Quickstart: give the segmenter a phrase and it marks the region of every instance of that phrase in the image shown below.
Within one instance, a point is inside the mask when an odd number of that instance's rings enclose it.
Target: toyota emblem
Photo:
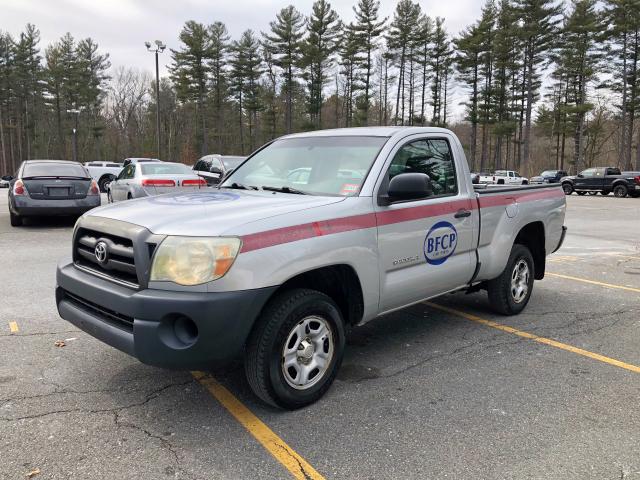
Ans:
[[[98,262],[102,264],[106,262],[107,260],[107,244],[103,241],[99,241],[96,245],[94,250],[94,254]]]

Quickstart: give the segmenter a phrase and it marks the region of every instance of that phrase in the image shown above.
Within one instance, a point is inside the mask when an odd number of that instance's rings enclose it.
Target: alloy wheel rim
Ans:
[[[287,384],[297,390],[306,390],[317,384],[326,374],[333,358],[334,352],[334,336],[330,323],[325,319],[316,315],[303,318],[292,328],[282,349],[281,362],[282,373]]]
[[[519,304],[526,298],[529,290],[529,282],[530,272],[528,263],[524,259],[520,259],[513,268],[511,279],[511,287],[510,289],[512,297],[515,303]]]

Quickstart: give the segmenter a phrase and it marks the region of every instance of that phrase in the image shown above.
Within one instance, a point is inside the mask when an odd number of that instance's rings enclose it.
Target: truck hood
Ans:
[[[203,192],[186,192],[154,196],[112,204],[94,209],[87,214],[126,222],[144,227],[156,234],[198,236],[212,236],[236,233],[235,229],[242,225],[271,217],[322,206],[343,201],[345,197],[326,197],[290,194],[275,192],[236,190],[225,189],[221,190],[214,189]]]

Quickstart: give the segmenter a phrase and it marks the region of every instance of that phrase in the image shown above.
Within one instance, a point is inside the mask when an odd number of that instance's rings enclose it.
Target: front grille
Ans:
[[[75,253],[74,257],[76,265],[92,271],[96,273],[137,288],[139,283],[135,261],[133,241],[127,238],[79,227],[75,239]],[[100,262],[96,256],[95,251],[96,245],[102,241],[107,245],[107,256],[105,261]]]
[[[100,318],[101,320],[114,326],[120,328],[129,332],[133,332],[133,327],[134,319],[130,317],[98,305],[85,299],[79,297],[65,290],[64,293],[64,298],[74,305],[75,307],[85,311],[88,313]]]

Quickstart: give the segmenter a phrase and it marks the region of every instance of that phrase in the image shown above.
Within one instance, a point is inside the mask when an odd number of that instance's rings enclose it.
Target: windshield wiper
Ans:
[[[262,190],[269,191],[279,192],[292,194],[309,195],[309,193],[290,187],[286,186],[279,187],[263,186],[262,185]]]
[[[228,186],[221,186],[218,188],[222,188],[241,189],[258,190],[258,187],[251,185],[247,186],[235,182]]]

